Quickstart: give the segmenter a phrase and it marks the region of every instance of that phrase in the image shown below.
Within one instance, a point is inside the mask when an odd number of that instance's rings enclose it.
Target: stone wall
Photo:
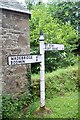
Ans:
[[[1,39],[2,33],[2,10],[0,10],[0,118],[2,118],[2,43]]]
[[[7,57],[10,55],[18,55],[29,54],[30,47],[29,32],[29,15],[27,14],[20,13],[6,10],[2,10],[2,33],[1,37],[2,43],[2,70],[3,76],[2,80],[3,84],[3,93],[16,94],[18,94],[22,92],[27,91],[27,86],[29,81],[28,80],[26,76],[27,72],[27,69],[29,69],[29,65],[19,65],[9,66],[7,63]]]

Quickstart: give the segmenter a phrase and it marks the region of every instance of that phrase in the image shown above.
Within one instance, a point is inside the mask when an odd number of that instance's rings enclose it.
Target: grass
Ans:
[[[35,115],[34,112],[39,106],[39,100],[30,105],[29,113],[30,113],[29,117],[32,118],[78,118],[78,92],[73,92],[75,93],[68,93],[63,96],[52,96],[54,97],[50,99],[46,99],[46,106],[51,109],[52,113],[50,114],[46,114],[42,115],[38,116],[40,115]]]
[[[33,88],[33,92],[35,97],[34,103],[30,105],[29,112],[29,117],[34,118],[78,118],[78,88],[77,90],[78,86],[78,66],[76,65],[72,66],[70,66],[65,69],[66,68],[60,69],[56,70],[58,71],[54,71],[51,73],[47,73],[45,74],[46,88],[46,106],[51,109],[52,113],[51,115],[46,114],[43,116],[35,115],[34,112],[40,105],[39,104],[39,86],[40,76],[41,75],[37,74],[32,75]],[[37,95],[37,100],[36,98]]]

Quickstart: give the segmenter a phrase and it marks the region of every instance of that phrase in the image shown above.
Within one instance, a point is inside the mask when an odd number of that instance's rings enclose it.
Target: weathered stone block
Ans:
[[[2,43],[4,48],[15,48],[16,44],[16,41],[13,40],[12,42],[11,39],[8,39],[3,42]]]
[[[11,48],[11,53],[12,55],[17,54],[18,56],[21,52],[21,48],[13,48],[12,50]]]
[[[27,38],[25,36],[21,35],[19,35],[18,40],[18,44],[23,47],[26,45],[27,47],[27,39],[26,41]]]

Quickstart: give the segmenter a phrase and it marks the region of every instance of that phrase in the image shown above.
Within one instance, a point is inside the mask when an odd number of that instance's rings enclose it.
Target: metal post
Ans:
[[[40,70],[40,105],[41,109],[43,107],[45,107],[45,68],[44,55],[44,37],[42,31],[40,31],[40,39],[39,37],[40,45],[40,51],[41,57]]]

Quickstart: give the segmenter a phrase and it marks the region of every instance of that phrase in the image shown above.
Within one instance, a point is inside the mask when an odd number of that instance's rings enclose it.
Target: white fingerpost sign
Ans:
[[[40,55],[14,55],[8,56],[8,65],[17,65],[21,64],[36,63],[40,63],[40,105],[41,109],[43,107],[45,107],[45,62],[44,55],[45,51],[58,50],[64,50],[64,45],[62,44],[45,44],[44,41],[44,37],[42,31],[40,31],[40,39],[39,37],[40,45]]]
[[[13,56],[9,56],[8,59],[8,64],[10,65],[14,65],[19,64],[17,65],[22,64],[34,63],[41,62],[41,55],[16,55],[18,56],[15,55]]]
[[[64,45],[62,44],[45,44],[45,51],[58,50],[64,50]]]

